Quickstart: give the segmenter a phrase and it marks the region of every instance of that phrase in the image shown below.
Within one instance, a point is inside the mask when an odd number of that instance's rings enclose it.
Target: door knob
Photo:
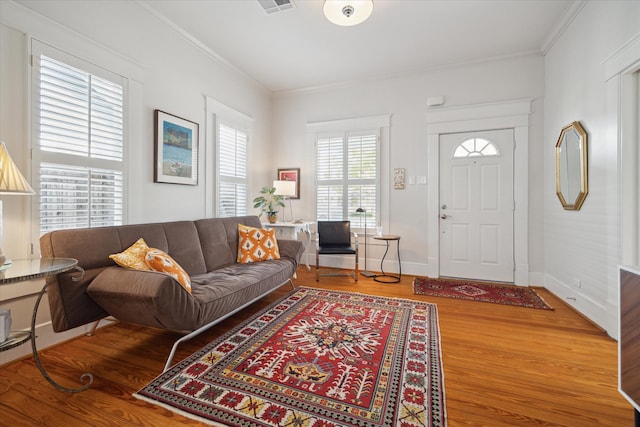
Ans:
[[[447,209],[447,205],[445,204],[444,204],[440,207],[444,210],[445,209]]]
[[[446,219],[448,216],[449,215],[443,214],[441,215],[441,219]]]

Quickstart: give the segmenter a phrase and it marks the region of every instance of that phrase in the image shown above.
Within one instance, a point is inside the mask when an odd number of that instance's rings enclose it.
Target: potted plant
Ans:
[[[277,207],[284,207],[283,196],[274,194],[276,190],[275,187],[263,187],[260,193],[262,195],[257,197],[253,200],[254,208],[260,208],[261,211],[259,216],[262,216],[263,212],[267,214],[267,218],[270,223],[275,223],[277,220]]]

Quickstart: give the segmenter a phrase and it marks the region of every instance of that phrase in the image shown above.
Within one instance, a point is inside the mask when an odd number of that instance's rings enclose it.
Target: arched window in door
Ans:
[[[455,148],[453,158],[459,158],[481,156],[487,157],[490,156],[499,156],[500,154],[497,146],[490,141],[482,138],[472,138],[464,141]]]

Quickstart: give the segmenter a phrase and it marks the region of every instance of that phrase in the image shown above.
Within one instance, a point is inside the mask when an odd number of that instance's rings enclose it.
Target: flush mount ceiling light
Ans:
[[[359,24],[365,21],[372,14],[373,8],[373,0],[325,0],[323,8],[323,12],[326,18],[331,22],[337,25],[344,26],[351,26]]]

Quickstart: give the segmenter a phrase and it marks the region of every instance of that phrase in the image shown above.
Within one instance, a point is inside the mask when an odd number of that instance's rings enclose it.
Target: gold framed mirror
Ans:
[[[584,129],[578,121],[574,122],[562,128],[556,146],[556,193],[564,209],[569,210],[579,210],[581,207],[588,193],[587,154],[587,134]]]

